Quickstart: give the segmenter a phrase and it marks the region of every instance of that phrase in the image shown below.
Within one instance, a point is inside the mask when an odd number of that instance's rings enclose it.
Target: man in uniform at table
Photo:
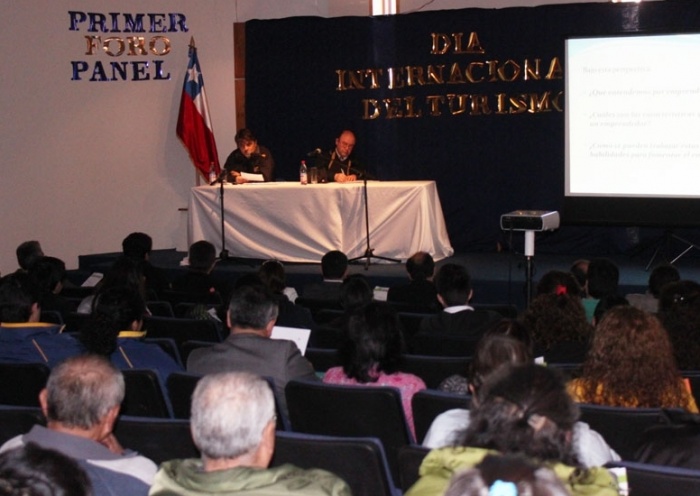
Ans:
[[[335,149],[329,153],[322,153],[317,156],[316,164],[322,181],[325,175],[326,182],[338,182],[342,183],[355,181],[358,179],[357,172],[357,164],[353,168],[354,161],[351,157],[356,141],[354,133],[349,130],[343,130],[335,141]]]
[[[274,160],[269,150],[262,146],[258,145],[257,139],[249,129],[244,128],[238,131],[235,137],[236,143],[238,148],[229,155],[224,165],[225,173],[225,177],[228,181],[241,184],[249,181],[242,177],[241,173],[261,174],[265,182],[274,181]]]

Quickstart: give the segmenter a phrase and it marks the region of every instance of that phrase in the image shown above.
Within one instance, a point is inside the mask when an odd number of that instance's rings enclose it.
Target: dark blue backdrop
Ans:
[[[554,57],[564,64],[564,41],[568,36],[650,31],[700,30],[700,3],[694,0],[670,0],[637,4],[589,3],[522,8],[449,10],[380,17],[302,18],[246,22],[246,122],[275,157],[279,177],[296,181],[299,161],[314,148],[330,149],[340,129],[354,129],[358,139],[356,153],[380,179],[435,179],[452,243],[456,251],[493,250],[504,237],[499,228],[500,214],[517,209],[561,210],[563,202],[564,162],[564,112],[557,111],[496,114],[496,94],[556,94],[564,90],[564,76],[546,81],[544,77]],[[470,62],[513,61],[523,68],[526,59],[531,63],[541,58],[540,79],[470,83],[419,85],[397,89],[356,89],[339,92],[337,71],[393,67],[446,64],[446,73],[455,61],[463,70]],[[637,242],[636,234],[623,226],[603,228],[565,226],[559,231],[538,236],[538,251],[599,254],[624,250]],[[493,112],[488,115],[449,115],[444,106],[440,117],[429,116],[425,96],[454,94],[482,94]],[[422,117],[363,119],[363,99],[401,98],[414,97]],[[464,46],[470,32],[476,32],[484,54],[431,54],[431,33],[464,33]]]

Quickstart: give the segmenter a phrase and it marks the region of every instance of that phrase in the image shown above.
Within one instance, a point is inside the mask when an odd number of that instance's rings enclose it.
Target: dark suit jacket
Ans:
[[[238,371],[245,371],[261,376],[273,378],[275,386],[275,395],[282,411],[286,416],[287,410],[284,389],[288,381],[292,379],[319,380],[310,362],[302,356],[295,343],[291,341],[272,339],[252,333],[232,333],[222,342],[210,347],[193,350],[190,354],[187,361],[187,372],[203,375],[219,372]]]
[[[386,300],[390,303],[399,303],[406,306],[408,311],[413,311],[420,312],[424,311],[433,312],[441,310],[441,306],[437,298],[437,291],[433,283],[427,280],[413,280],[408,283],[391,287],[388,291]]]
[[[479,338],[493,322],[502,318],[498,313],[488,310],[464,310],[454,313],[444,312],[424,318],[420,325],[419,332],[423,333],[440,334],[444,333],[469,338]]]

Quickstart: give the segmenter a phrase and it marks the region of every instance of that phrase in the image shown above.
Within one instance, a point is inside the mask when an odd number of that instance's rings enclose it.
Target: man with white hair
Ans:
[[[154,496],[177,495],[189,496],[210,494],[225,495],[273,495],[291,494],[344,496],[351,494],[349,487],[343,480],[326,471],[318,469],[303,469],[287,464],[268,469],[274,451],[275,439],[275,406],[273,394],[267,382],[258,376],[243,371],[207,375],[200,380],[193,395],[191,411],[191,429],[194,442],[201,453],[201,459],[172,460],[163,463],[157,474],[149,495]]]
[[[146,495],[157,469],[156,465],[150,460],[133,452],[123,449],[112,432],[125,392],[123,374],[105,358],[97,355],[79,355],[66,360],[52,370],[45,389],[39,394],[39,401],[47,422],[47,428],[36,424],[27,434],[18,436],[8,441],[0,449],[0,453],[32,442],[45,449],[53,449],[75,460],[86,472],[92,483],[94,496]]]

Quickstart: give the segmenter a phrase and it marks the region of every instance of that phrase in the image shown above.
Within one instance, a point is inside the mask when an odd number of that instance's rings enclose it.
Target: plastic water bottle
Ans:
[[[210,162],[209,177],[209,183],[212,184],[217,180],[217,175],[215,170],[215,166],[214,162]]]
[[[306,164],[304,160],[301,161],[300,172],[300,182],[302,185],[306,185],[308,181],[307,168]]]

